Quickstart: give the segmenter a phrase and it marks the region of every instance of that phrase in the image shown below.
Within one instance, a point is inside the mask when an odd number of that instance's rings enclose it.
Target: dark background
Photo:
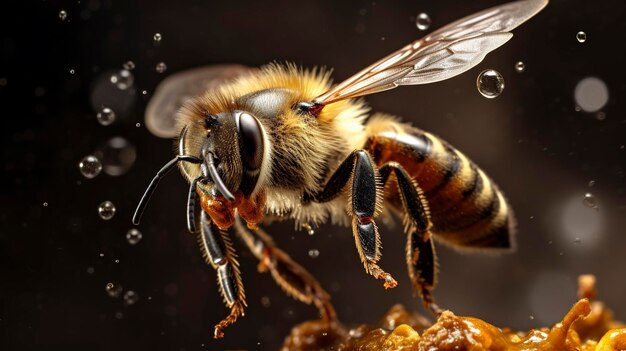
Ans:
[[[267,275],[256,274],[256,261],[240,247],[241,264],[249,303],[246,316],[226,331],[225,340],[211,340],[213,325],[227,313],[216,290],[215,273],[203,263],[194,238],[186,233],[184,211],[187,187],[180,176],[173,174],[162,182],[139,227],[144,239],[133,247],[125,239],[134,207],[153,173],[173,155],[171,141],[155,137],[143,127],[143,109],[159,81],[172,72],[215,63],[237,63],[256,67],[274,60],[294,62],[305,67],[333,66],[335,80],[341,80],[390,52],[423,35],[414,24],[418,12],[430,13],[433,28],[503,1],[271,1],[116,1],[110,0],[34,1],[2,1],[0,28],[0,104],[2,152],[0,210],[0,349],[217,350],[276,350],[293,324],[316,317],[316,310],[286,297]],[[540,14],[514,31],[515,37],[474,69],[458,77],[431,85],[402,88],[368,97],[372,109],[402,116],[413,124],[445,138],[484,168],[506,193],[519,219],[518,252],[503,256],[458,253],[439,244],[441,275],[436,295],[441,305],[457,313],[481,317],[496,325],[524,329],[556,323],[575,301],[576,277],[584,272],[596,274],[601,297],[622,319],[626,318],[626,183],[624,177],[626,154],[625,78],[623,40],[626,12],[622,1],[553,0]],[[399,287],[389,292],[362,271],[349,229],[325,226],[310,237],[287,223],[269,228],[279,245],[312,272],[331,293],[342,320],[348,323],[374,323],[393,303],[402,303],[413,310],[422,311],[420,302],[411,296],[404,261],[404,241],[399,227],[382,229],[384,252],[383,265],[399,279]],[[135,62],[135,103],[109,127],[98,125],[90,100],[95,82],[109,69],[119,69],[128,59]],[[102,173],[92,181],[81,176],[76,163],[115,136],[123,136],[137,148],[137,160],[127,173],[116,178]],[[610,96],[601,121],[593,113],[577,112],[573,92],[578,81],[592,75],[606,82]],[[485,68],[497,69],[506,79],[506,89],[497,99],[485,99],[476,91],[475,76]],[[106,294],[104,285],[113,281],[138,294],[138,302],[130,306]],[[108,199],[118,208],[111,221],[100,220],[96,207]],[[583,206],[582,198],[588,191],[595,196],[599,210]],[[169,67],[164,74],[155,73],[154,66],[162,60]],[[579,30],[587,32],[588,40],[580,44],[574,37]],[[515,73],[514,64],[521,59],[526,65],[525,73]],[[164,36],[159,46],[154,46],[152,37],[157,31]],[[310,249],[320,249],[319,258],[308,257]],[[64,22],[57,15],[62,9],[69,14]]]

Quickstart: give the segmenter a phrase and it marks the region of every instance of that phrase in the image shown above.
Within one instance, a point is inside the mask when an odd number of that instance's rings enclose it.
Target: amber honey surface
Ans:
[[[309,321],[296,326],[285,340],[282,351],[365,351],[478,350],[561,350],[601,351],[626,350],[626,324],[613,320],[612,312],[601,301],[596,301],[595,278],[589,274],[579,277],[579,299],[561,321],[550,328],[543,327],[526,332],[516,331],[506,328],[501,329],[477,318],[457,316],[451,311],[443,312],[434,324],[422,316],[410,313],[401,305],[394,306],[385,314],[377,326],[361,325],[351,329],[338,324],[330,325],[320,321]]]

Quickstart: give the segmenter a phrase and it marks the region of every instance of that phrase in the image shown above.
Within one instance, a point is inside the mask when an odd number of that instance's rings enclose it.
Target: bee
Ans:
[[[510,31],[537,13],[547,4],[547,0],[525,0],[494,7],[456,21],[396,51],[335,86],[331,85],[329,73],[324,70],[304,70],[291,65],[271,64],[256,70],[249,70],[186,101],[177,114],[177,155],[156,174],[140,201],[133,218],[137,225],[148,201],[161,178],[176,165],[188,183],[187,224],[189,232],[196,234],[206,262],[216,270],[219,290],[230,313],[214,327],[214,338],[223,338],[223,330],[242,316],[247,305],[243,284],[231,236],[237,236],[259,261],[260,270],[270,272],[275,281],[292,297],[318,308],[323,319],[332,323],[337,317],[329,295],[311,275],[282,251],[262,229],[261,225],[275,219],[291,219],[299,227],[330,222],[351,226],[357,251],[366,273],[381,281],[386,289],[396,287],[397,281],[378,264],[381,257],[381,236],[376,220],[395,212],[402,217],[406,236],[406,261],[413,290],[434,314],[442,312],[431,293],[437,282],[438,266],[434,240],[461,249],[511,250],[514,246],[514,218],[503,194],[489,177],[462,153],[440,138],[388,115],[377,113],[370,116],[368,107],[360,97],[406,85],[434,83],[461,74],[480,63],[487,53],[502,45],[512,37]],[[204,80],[201,74],[191,74],[182,80]],[[179,98],[190,92],[178,92]]]

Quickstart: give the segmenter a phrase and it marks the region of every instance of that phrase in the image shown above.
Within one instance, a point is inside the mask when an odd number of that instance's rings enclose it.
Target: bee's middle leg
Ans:
[[[284,252],[276,246],[270,236],[259,228],[252,230],[246,227],[239,217],[235,223],[235,228],[238,236],[246,245],[255,257],[260,260],[259,267],[259,271],[264,272],[269,271],[276,282],[287,294],[300,301],[307,304],[313,303],[318,309],[321,317],[324,321],[333,322],[337,319],[335,310],[330,302],[330,296],[321,286],[318,281],[301,266],[295,262]]]
[[[318,202],[325,202],[330,201],[340,194],[346,186],[350,194],[350,200],[348,211],[352,218],[352,225],[356,246],[367,273],[384,281],[385,288],[394,288],[397,284],[394,278],[379,267],[377,263],[381,257],[381,245],[380,236],[374,218],[380,206],[381,196],[381,190],[377,182],[377,173],[375,165],[369,153],[364,150],[355,150],[342,163],[332,176],[322,191],[313,196],[312,200]]]
[[[414,291],[420,295],[426,308],[432,311],[437,316],[443,311],[436,303],[432,293],[437,281],[437,258],[430,230],[431,224],[427,201],[423,196],[418,185],[401,165],[395,162],[390,162],[383,165],[379,170],[382,183],[386,184],[392,172],[394,173],[404,212],[405,231],[407,235],[406,257],[408,269]]]

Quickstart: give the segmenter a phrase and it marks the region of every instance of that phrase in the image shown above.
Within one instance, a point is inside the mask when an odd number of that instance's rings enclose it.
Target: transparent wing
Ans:
[[[176,123],[175,117],[177,112],[186,100],[207,91],[215,88],[225,81],[247,73],[252,72],[251,68],[245,66],[232,64],[227,64],[223,65],[210,65],[179,72],[169,76],[158,85],[153,96],[149,102],[145,114],[145,124],[148,130],[156,136],[164,138],[171,138],[177,136]]]
[[[332,88],[314,100],[318,103],[325,105],[341,100],[370,94],[391,89],[401,85],[425,84],[444,80],[465,72],[483,60],[487,53],[502,45],[512,37],[510,31],[533,16],[548,4],[548,0],[522,0],[494,7],[471,15],[454,22],[408,45],[376,62],[345,81]]]

